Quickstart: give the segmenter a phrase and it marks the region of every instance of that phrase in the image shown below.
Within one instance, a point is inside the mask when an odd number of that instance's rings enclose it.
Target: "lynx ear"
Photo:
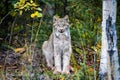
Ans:
[[[53,23],[59,19],[57,18],[59,17],[55,16],[53,18]]]
[[[64,18],[67,22],[69,22],[69,18],[67,14]]]

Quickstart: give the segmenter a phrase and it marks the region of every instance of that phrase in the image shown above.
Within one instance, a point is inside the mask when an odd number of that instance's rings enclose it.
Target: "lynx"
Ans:
[[[68,74],[70,73],[70,67],[69,69],[70,63],[70,57],[72,52],[71,43],[71,38],[70,33],[68,20],[68,16],[67,15],[63,18],[59,18],[55,16],[53,18],[53,31],[51,35],[50,36],[49,40],[44,42],[42,48],[43,53],[45,56],[47,64],[48,67],[53,68],[53,67],[55,68],[54,72],[55,74],[59,73],[63,73]]]

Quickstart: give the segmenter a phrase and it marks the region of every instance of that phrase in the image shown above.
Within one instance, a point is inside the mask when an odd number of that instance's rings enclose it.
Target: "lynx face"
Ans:
[[[63,18],[58,18],[54,16],[53,21],[53,29],[55,32],[56,36],[60,36],[58,35],[63,34],[67,36],[69,35],[67,34],[69,29],[68,16],[66,16]]]

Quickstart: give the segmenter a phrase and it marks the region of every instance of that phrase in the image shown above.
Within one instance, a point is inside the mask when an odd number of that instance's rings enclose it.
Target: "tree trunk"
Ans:
[[[116,7],[117,3],[116,0],[103,0],[103,12],[102,16],[103,14],[102,20],[103,18],[102,25],[102,43],[101,56],[100,65],[100,69],[99,74],[101,79],[104,80],[120,80],[119,69],[118,54],[117,43],[116,28],[115,29],[116,25],[115,26],[116,22]]]

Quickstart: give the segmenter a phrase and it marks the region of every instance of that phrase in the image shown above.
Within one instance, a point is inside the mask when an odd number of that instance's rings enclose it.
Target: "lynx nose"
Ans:
[[[60,29],[60,31],[58,32],[63,33],[64,31],[64,29]]]

